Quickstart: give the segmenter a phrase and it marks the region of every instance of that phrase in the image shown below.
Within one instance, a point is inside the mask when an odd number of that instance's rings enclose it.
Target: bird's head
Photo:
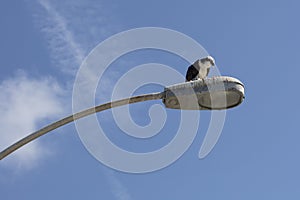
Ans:
[[[204,58],[203,58],[199,61],[202,61],[200,62],[206,65],[213,66],[215,65],[215,61],[213,57],[209,56],[208,56]]]

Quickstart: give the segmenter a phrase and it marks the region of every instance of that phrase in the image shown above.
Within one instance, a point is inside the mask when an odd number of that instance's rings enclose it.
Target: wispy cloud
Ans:
[[[106,8],[101,1],[93,2],[89,2],[80,0],[68,1],[58,1],[38,0],[39,7],[36,11],[35,16],[35,20],[43,33],[48,43],[54,65],[64,72],[66,72],[74,76],[85,56],[103,39],[111,35],[114,26],[109,23],[110,19],[105,13]]]
[[[28,77],[25,73],[19,72],[16,76],[8,79],[0,83],[0,111],[1,115],[0,122],[0,149],[3,149],[25,136],[29,133],[37,130],[39,124],[42,120],[51,119],[60,115],[63,111],[63,107],[61,103],[61,98],[63,93],[62,89],[54,79],[47,77],[43,77],[40,79]],[[41,145],[38,140],[23,147],[7,158],[6,164],[12,164],[15,166],[30,168],[34,166],[42,155],[46,155],[48,150]]]
[[[115,173],[116,172],[110,171],[106,173],[108,180],[109,183],[111,187],[112,192],[116,199],[121,200],[130,200],[132,199],[127,189],[116,176]]]
[[[61,70],[72,74],[73,75],[85,56],[85,51],[81,47],[75,40],[72,32],[68,28],[68,23],[66,19],[56,11],[58,10],[54,8],[51,3],[45,0],[39,0],[38,2],[45,11],[46,14],[43,14],[43,16],[38,15],[39,23],[40,27],[41,25],[41,30],[45,35],[47,39],[49,47],[51,51],[51,55],[55,64],[59,66]]]
[[[59,81],[61,85],[52,78],[48,77],[42,77],[39,79],[27,76],[25,72],[9,78],[0,83],[1,91],[0,114],[1,112],[0,127],[1,134],[0,137],[0,151],[26,135],[40,128],[39,123],[46,118],[53,117],[54,120],[58,118],[59,113],[71,113],[70,107],[61,107],[63,101],[71,100],[72,86],[73,79],[84,57],[98,41],[94,39],[96,35],[103,37],[106,33],[103,18],[99,11],[100,4],[89,4],[84,1],[75,0],[67,3],[58,0],[56,5],[52,3],[56,1],[38,0],[35,2],[31,1],[27,1],[33,10],[33,15],[37,26],[44,35],[50,51],[49,51],[55,68],[62,72],[65,77]],[[9,156],[9,163],[17,163],[31,167],[40,157],[40,155],[45,155],[48,147],[42,146],[38,140],[23,147],[11,156]],[[79,15],[83,9],[85,12],[84,17]],[[64,90],[64,98],[62,98],[61,91]]]
[[[60,5],[63,7],[57,8],[59,7],[54,8],[50,1],[44,0],[39,0],[40,5],[47,11],[47,15],[41,16],[42,22],[42,30],[45,34],[48,41],[52,56],[60,66],[68,70],[62,70],[66,71],[72,75],[75,75],[75,72],[79,67],[82,61],[89,51],[101,41],[105,37],[110,36],[113,26],[108,21],[107,16],[103,15],[104,9],[100,2],[91,4],[84,1],[72,1],[71,5]],[[126,188],[120,181],[113,172],[109,173],[106,173],[111,189],[111,191],[115,198],[119,200],[128,200],[132,199]],[[89,77],[93,78],[95,74],[90,74]],[[69,8],[60,12],[59,9],[63,9],[65,8]]]
[[[37,0],[37,4],[27,1],[28,4],[35,5],[34,15],[35,21],[46,39],[54,66],[65,74],[67,77],[59,82],[65,81],[64,85],[69,85],[65,88],[60,85],[52,78],[43,77],[39,79],[30,77],[23,73],[19,74],[0,83],[0,112],[2,115],[0,119],[0,150],[4,148],[28,134],[38,129],[42,120],[52,118],[56,119],[59,114],[68,112],[68,108],[64,107],[62,102],[71,98],[61,94],[71,94],[72,89],[71,85],[77,71],[82,61],[89,51],[106,37],[110,36],[115,28],[111,23],[111,18],[104,14],[107,10],[100,1],[91,3],[84,1],[77,0],[71,1],[59,1]],[[38,139],[36,141],[26,145],[9,157],[6,164],[13,163],[23,167],[26,166],[31,167],[43,156],[49,151]],[[119,180],[114,173],[108,173],[107,176],[114,197],[119,200],[130,200],[131,198],[126,188]]]

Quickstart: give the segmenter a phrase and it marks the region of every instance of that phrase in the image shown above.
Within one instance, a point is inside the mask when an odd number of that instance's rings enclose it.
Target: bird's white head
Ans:
[[[215,65],[215,61],[213,57],[209,56],[206,57],[201,59],[200,58],[201,63],[207,66],[208,67],[214,66]]]

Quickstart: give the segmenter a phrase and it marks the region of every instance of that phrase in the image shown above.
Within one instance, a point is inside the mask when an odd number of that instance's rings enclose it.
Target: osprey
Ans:
[[[210,68],[210,67],[215,65],[215,61],[214,60],[211,56],[207,56],[207,57],[200,59],[199,59],[196,61],[190,66],[188,68],[186,75],[186,82],[189,81],[191,81],[199,79],[199,78],[202,79],[206,78],[209,72]]]

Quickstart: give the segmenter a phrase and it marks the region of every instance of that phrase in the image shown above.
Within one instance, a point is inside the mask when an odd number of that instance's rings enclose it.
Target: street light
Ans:
[[[240,105],[244,98],[244,85],[237,79],[230,77],[222,77],[216,77],[188,82],[178,84],[166,87],[163,92],[141,95],[102,104],[79,112],[64,118],[44,127],[38,131],[34,132],[13,144],[0,152],[0,161],[4,158],[24,145],[49,132],[73,121],[104,110],[129,104],[152,100],[162,99],[164,104],[167,108],[187,110],[219,110],[231,108]]]

